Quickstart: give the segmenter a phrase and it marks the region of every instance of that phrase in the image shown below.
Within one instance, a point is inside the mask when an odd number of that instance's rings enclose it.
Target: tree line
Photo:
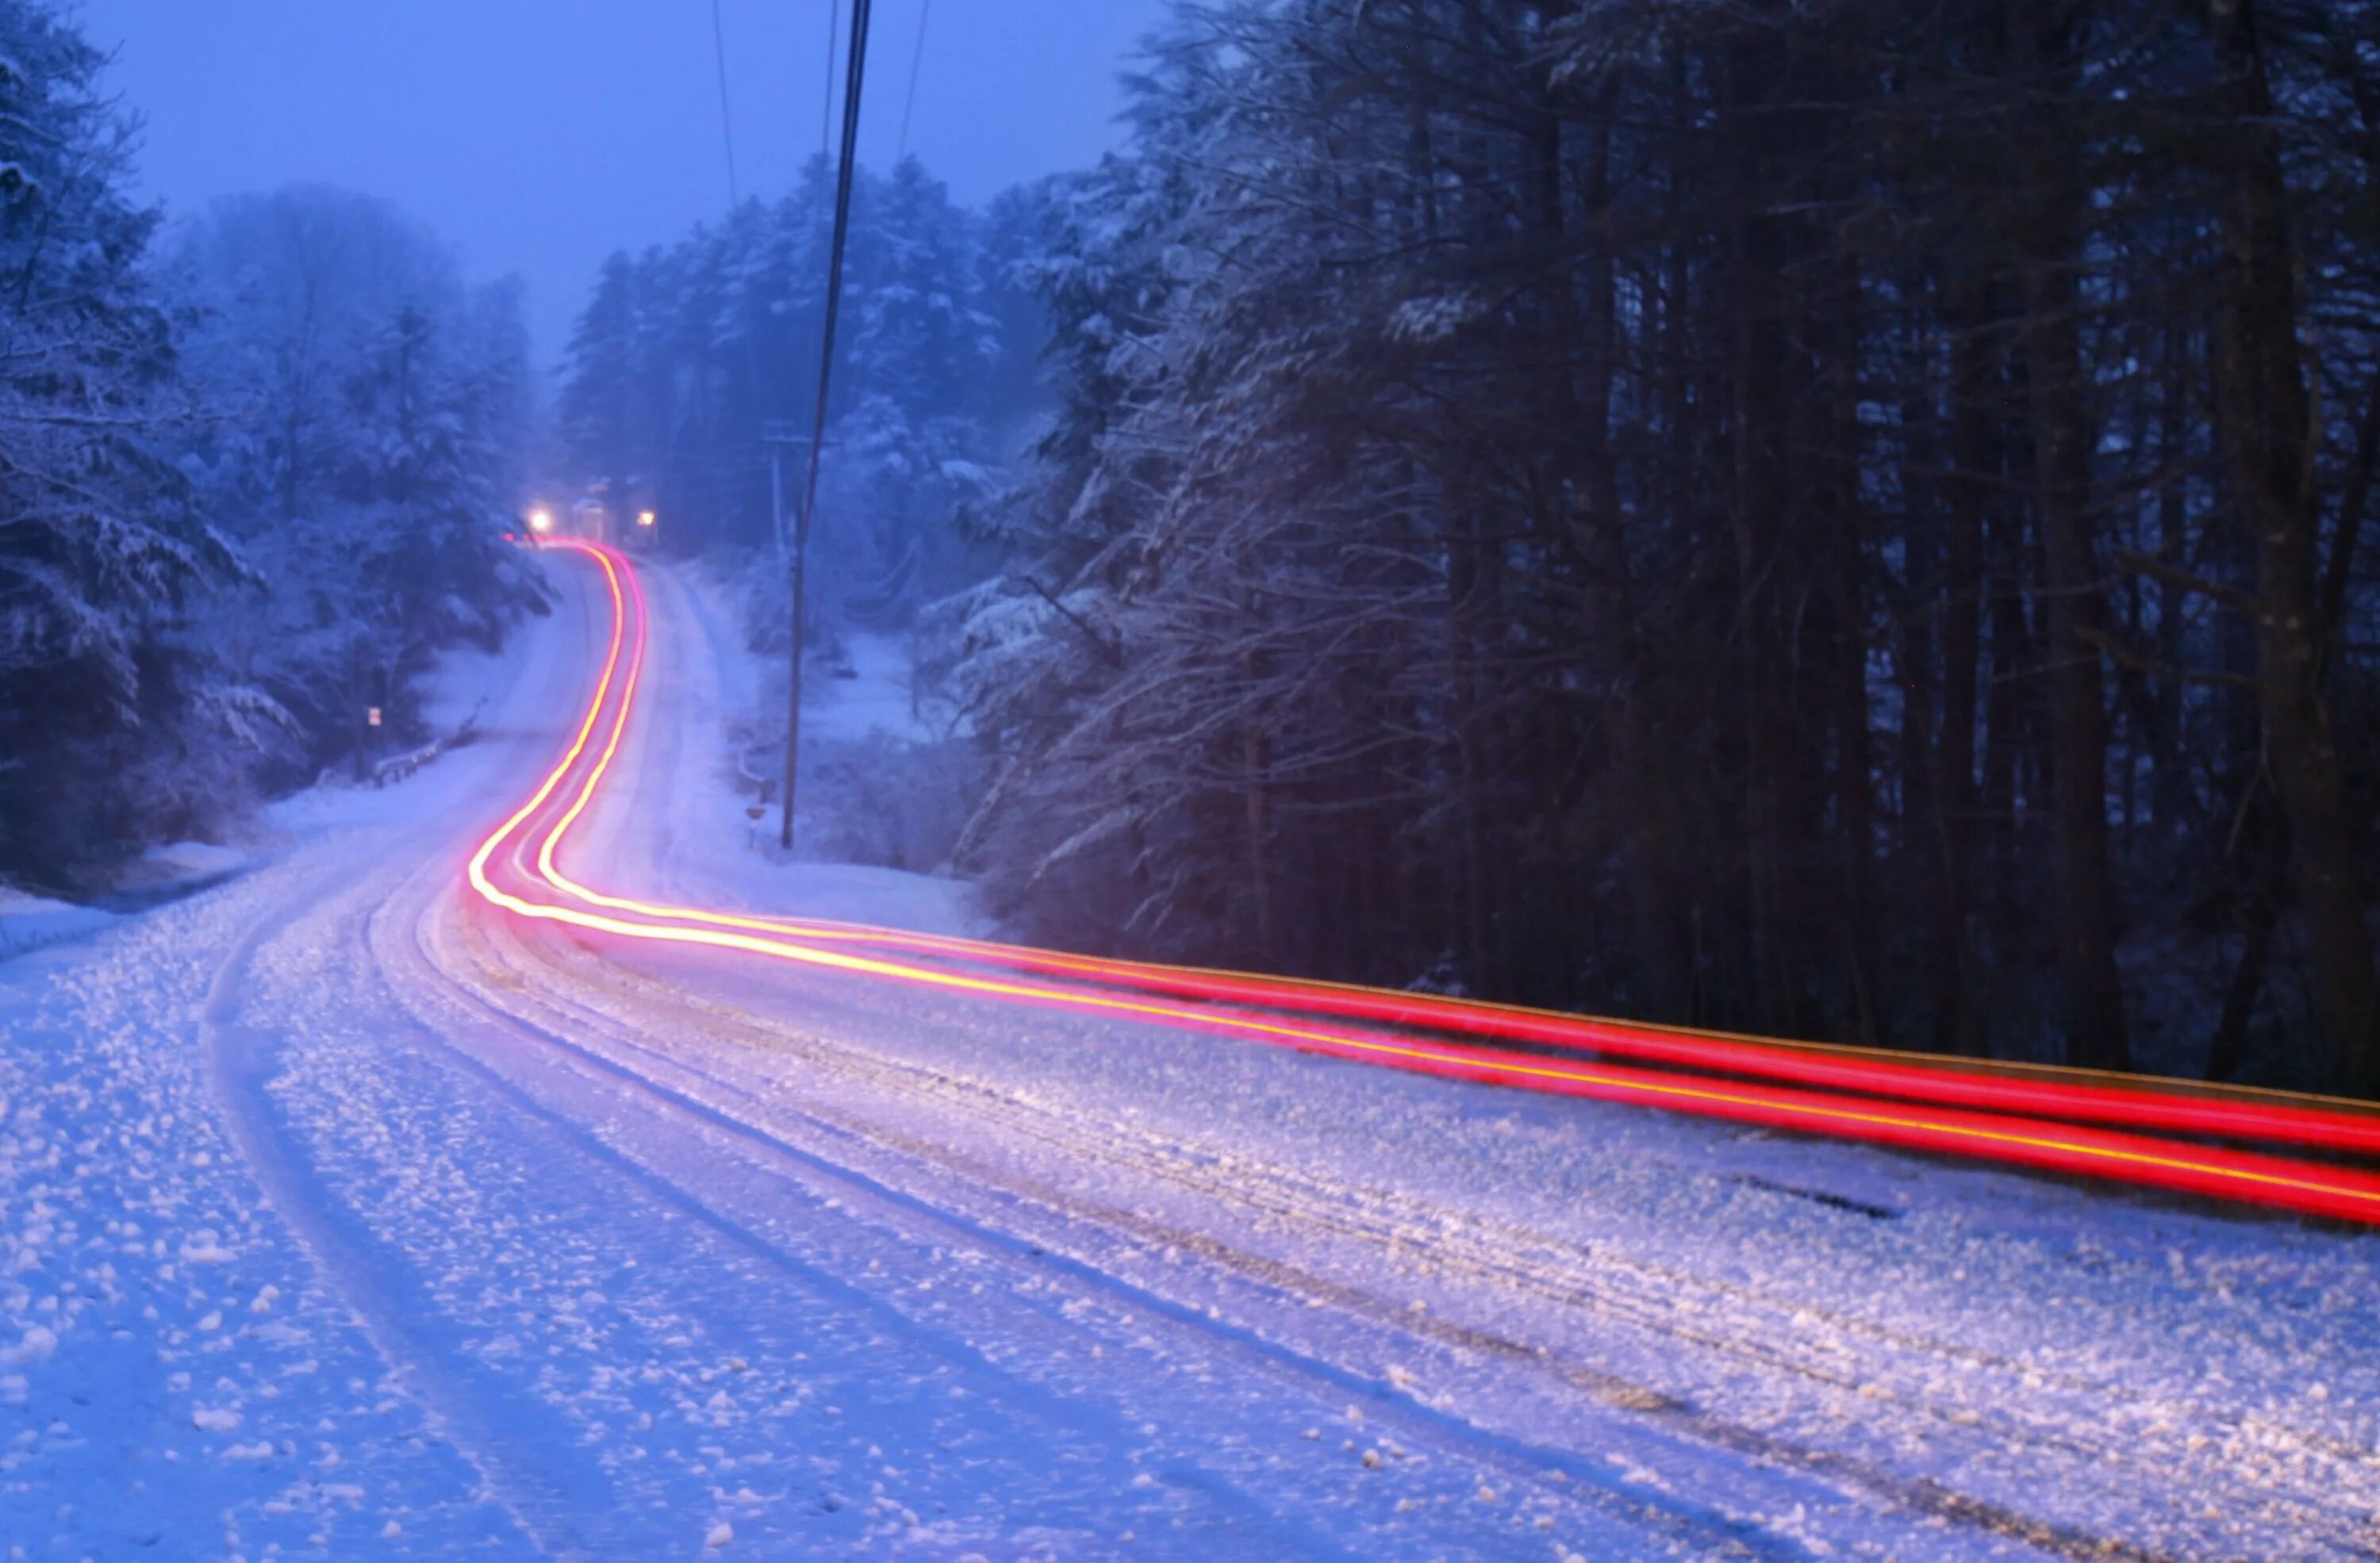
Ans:
[[[1039,240],[1020,263],[1050,311],[1059,408],[1034,477],[985,515],[1012,565],[947,606],[950,664],[999,772],[967,843],[996,906],[1033,938],[1776,1035],[2255,1080],[2380,1097],[2380,1011],[2371,921],[2378,600],[2365,532],[2379,442],[2380,6],[2353,0],[1285,0],[1182,6],[1144,61],[1127,149],[1038,193]]]
[[[540,589],[503,540],[528,451],[530,384],[516,287],[467,285],[440,241],[382,202],[334,190],[303,188],[222,201],[173,229],[128,194],[137,131],[101,89],[103,56],[57,8],[35,0],[0,0],[0,879],[70,893],[103,889],[112,866],[157,841],[220,834],[253,802],[420,734],[421,677],[443,648],[467,641],[493,647],[516,614],[540,605]]]
[[[657,513],[668,549],[737,551],[755,577],[778,587],[816,406],[835,170],[814,156],[787,194],[749,200],[672,245],[614,254],[603,265],[568,346],[559,403],[564,466],[576,485]],[[857,592],[914,601],[963,585],[985,566],[951,520],[991,494],[1039,396],[1038,351],[1044,333],[1038,299],[1012,282],[1014,248],[1031,235],[1014,202],[980,213],[957,204],[914,156],[883,174],[860,170],[855,186],[841,326],[833,362],[817,549],[825,600]],[[784,440],[782,490],[772,493],[770,437]]]

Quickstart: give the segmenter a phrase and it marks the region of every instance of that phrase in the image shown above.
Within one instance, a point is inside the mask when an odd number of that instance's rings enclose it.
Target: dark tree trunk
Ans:
[[[2188,332],[2177,326],[2168,332],[2168,359],[2158,414],[2157,458],[2166,474],[2158,498],[2158,551],[2174,547],[2185,538],[2189,523],[2187,479],[2184,466],[2188,445],[2190,387],[2195,375]],[[2183,687],[2181,679],[2169,670],[2157,677],[2149,694],[2146,726],[2153,768],[2152,802],[2159,840],[2175,840],[2192,813],[2191,782],[2183,743]],[[2173,587],[2158,583],[2156,622],[2150,637],[2159,667],[2174,671],[2181,665],[2185,615]]]
[[[1834,781],[1841,838],[1844,909],[1844,976],[1853,1036],[1864,1045],[1876,1046],[1883,1036],[1876,995],[1873,864],[1876,803],[1868,685],[1868,637],[1859,355],[1860,276],[1855,262],[1838,262],[1831,357],[1832,386],[1826,418],[1836,468],[1831,487],[1835,565],[1831,587],[1835,636],[1832,681],[1836,756]]]
[[[1983,600],[1989,588],[1984,564],[1985,514],[1995,501],[2003,469],[1998,404],[2002,390],[1996,337],[1990,331],[1978,283],[1961,283],[1951,309],[1951,477],[1947,492],[1941,644],[1941,719],[1933,787],[1937,813],[1933,830],[1940,863],[1937,902],[1933,911],[1928,963],[1934,1044],[1944,1052],[1970,1053],[1975,1043],[1970,999],[1967,919],[1972,884],[1977,699]]]
[[[2209,1081],[2225,1082],[2235,1080],[2247,1060],[2249,1033],[2256,1004],[2265,983],[2272,943],[2278,924],[2285,867],[2285,848],[2275,838],[2280,825],[2270,807],[2252,804],[2244,826],[2242,850],[2246,860],[2238,873],[2240,883],[2234,896],[2243,944],[2210,1046],[2205,1075]]]
[[[2209,0],[2207,15],[2228,112],[2228,190],[2222,219],[2228,259],[2216,370],[2225,434],[2243,522],[2254,543],[2259,710],[2267,764],[2289,829],[2291,875],[2309,947],[2315,1015],[2328,1056],[2327,1077],[2337,1091],[2380,1097],[2380,998],[2357,866],[2360,849],[2355,808],[2322,682],[2329,636],[2316,583],[2319,509],[2312,481],[2316,432],[2298,337],[2301,320],[2288,201],[2253,0]]]
[[[2121,1070],[2131,1067],[2123,1002],[2114,955],[2115,922],[2106,797],[2107,721],[2101,653],[2095,637],[2101,626],[2100,576],[2088,513],[2088,420],[2080,397],[2080,357],[2073,315],[2076,300],[2070,280],[2038,269],[2029,282],[2028,357],[2033,382],[2045,581],[2051,817],[2058,901],[2051,915],[2065,1000],[2069,1060],[2080,1066]]]
[[[2100,575],[2091,520],[2093,441],[2078,317],[2082,297],[2073,274],[2082,252],[2080,224],[2084,197],[2071,140],[2053,126],[2034,167],[2034,242],[2024,270],[2027,313],[2024,336],[2034,433],[2044,573],[2052,833],[2057,896],[2051,915],[2063,994],[2069,1061],[2084,1067],[2127,1070],[2131,1062],[2121,985],[2115,959],[2115,915],[2106,796],[2107,719],[2099,635],[2104,620]],[[2047,80],[2071,91],[2062,6],[2036,5],[2024,30],[2032,58]]]
[[[1775,1035],[1792,1036],[1799,1030],[1795,943],[1788,904],[1792,856],[1791,767],[1795,764],[1789,672],[1794,660],[1779,585],[1788,507],[1790,423],[1783,298],[1789,287],[1786,220],[1764,211],[1739,218],[1730,239],[1727,282],[1731,355],[1732,517],[1743,746],[1745,920],[1751,971],[1750,1013],[1755,1026]],[[1742,170],[1748,199],[1760,208],[1769,204],[1767,182],[1776,164],[1774,115],[1760,112],[1776,91],[1776,63],[1742,45],[1729,64],[1733,106],[1745,119]]]

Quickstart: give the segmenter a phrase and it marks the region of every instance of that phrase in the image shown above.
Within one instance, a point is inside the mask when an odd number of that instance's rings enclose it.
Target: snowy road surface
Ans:
[[[549,764],[582,702],[605,622],[583,561],[552,562],[564,608],[492,669],[487,737],[387,792],[321,792],[283,806],[265,866],[225,886],[0,966],[0,1547],[7,1558],[757,1557],[1056,1558],[2358,1557],[2380,1546],[2380,1238],[1614,1108],[1432,1081],[1220,1040],[528,925],[457,893],[465,857]],[[748,676],[723,630],[680,577],[653,571],[651,693],[577,855],[620,889],[786,911],[952,921],[946,886],[861,870],[767,868],[723,781],[722,721]]]

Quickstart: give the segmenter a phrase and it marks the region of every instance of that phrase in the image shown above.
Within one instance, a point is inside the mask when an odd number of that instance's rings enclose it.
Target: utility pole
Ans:
[[[781,829],[781,847],[789,854],[793,846],[802,690],[803,638],[806,632],[806,555],[818,491],[847,240],[864,70],[872,0],[853,0],[850,40],[847,53],[840,158],[817,392],[802,501],[795,517],[790,575],[792,640],[790,655],[785,785]]]
[[[783,818],[780,843],[788,852],[792,847],[793,799],[796,772],[806,625],[806,558],[808,531],[806,513],[795,524],[794,540],[789,547],[783,506],[783,462],[787,446],[809,447],[812,437],[797,432],[792,420],[771,420],[763,424],[762,439],[768,449],[771,473],[772,533],[782,563],[788,571],[792,627]],[[805,513],[810,499],[807,492],[804,497]]]
[[[799,433],[793,420],[769,420],[763,424],[761,439],[767,448],[770,466],[772,538],[781,566],[790,572],[792,551],[787,531],[783,502],[782,466],[785,446],[807,446],[809,437]]]
[[[790,569],[791,624],[790,674],[788,702],[788,725],[784,794],[781,830],[781,848],[789,853],[793,847],[795,791],[796,787],[806,625],[806,555],[809,499],[806,494],[802,512],[795,521],[796,539]]]

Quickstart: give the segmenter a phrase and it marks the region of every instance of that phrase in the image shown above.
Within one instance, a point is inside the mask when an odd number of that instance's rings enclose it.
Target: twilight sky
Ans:
[[[517,273],[528,281],[539,355],[550,364],[604,254],[674,238],[726,206],[726,174],[709,0],[81,0],[86,32],[117,57],[109,83],[147,122],[140,183],[179,213],[221,194],[301,181],[333,183],[391,198],[447,236],[475,277]],[[931,6],[908,144],[962,200],[978,201],[1020,178],[1088,164],[1116,140],[1117,73],[1165,0],[922,0]],[[738,177],[745,193],[780,191],[820,141],[829,0],[722,0]],[[889,164],[898,139],[922,1],[877,0],[863,107],[862,162]]]

